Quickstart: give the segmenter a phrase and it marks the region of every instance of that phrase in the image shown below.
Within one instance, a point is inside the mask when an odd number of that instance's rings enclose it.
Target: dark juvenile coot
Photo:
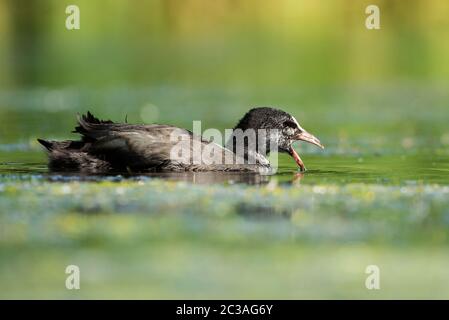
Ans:
[[[114,171],[142,172],[147,171],[235,171],[258,172],[270,170],[270,163],[265,156],[271,151],[285,152],[293,157],[301,170],[305,170],[303,162],[292,146],[293,141],[302,140],[323,147],[318,139],[303,129],[294,117],[283,111],[274,108],[263,107],[252,109],[244,115],[233,130],[225,149],[187,130],[168,125],[138,125],[100,120],[89,113],[78,117],[78,125],[73,132],[81,134],[81,141],[56,141],[38,140],[49,152],[49,168],[53,170],[75,170],[96,173]]]

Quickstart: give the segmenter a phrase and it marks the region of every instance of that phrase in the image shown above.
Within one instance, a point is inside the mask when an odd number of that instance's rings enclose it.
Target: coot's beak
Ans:
[[[321,143],[320,140],[313,135],[309,133],[306,131],[302,131],[293,137],[293,140],[299,140],[307,142],[315,145],[320,147],[320,148],[324,149],[324,147]]]
[[[295,135],[292,139],[294,140],[298,140],[305,141],[318,146],[323,149],[324,149],[324,147],[319,140],[319,139],[304,130],[303,131]],[[290,147],[289,154],[293,157],[295,161],[303,172],[307,170],[306,169],[304,163],[297,152],[292,148],[294,147]]]

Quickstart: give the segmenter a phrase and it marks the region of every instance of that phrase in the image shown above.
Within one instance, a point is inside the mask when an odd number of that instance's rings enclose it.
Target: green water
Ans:
[[[238,91],[201,88],[187,90],[177,87],[105,90],[97,92],[67,89],[56,91],[42,89],[11,91],[0,93],[0,270],[1,298],[449,298],[449,255],[449,131],[447,127],[447,91],[442,89],[410,87],[401,88],[385,86],[377,90],[366,88],[327,88],[308,92],[289,89],[266,91]],[[90,109],[102,117],[120,120],[127,114],[130,122],[152,122],[143,110],[149,103],[159,110],[156,121],[191,128],[191,120],[203,119],[203,127],[230,128],[249,105],[271,105],[272,101],[293,114],[306,129],[317,135],[326,146],[324,151],[301,144],[296,146],[309,170],[304,174],[299,174],[293,160],[281,154],[278,174],[271,176],[228,174],[178,174],[138,176],[81,176],[76,173],[56,174],[47,171],[45,153],[35,141],[36,137],[70,139],[76,113]],[[65,267],[71,263],[81,268],[81,290],[70,291],[65,288]],[[373,263],[381,269],[381,290],[367,290],[365,268]],[[115,106],[126,102],[124,109]]]

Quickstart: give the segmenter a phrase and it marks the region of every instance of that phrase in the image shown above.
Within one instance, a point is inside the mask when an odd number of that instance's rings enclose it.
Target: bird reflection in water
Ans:
[[[206,172],[155,172],[135,175],[127,173],[121,173],[117,172],[109,175],[99,174],[95,175],[89,174],[81,174],[78,172],[60,172],[50,171],[49,175],[47,176],[48,180],[56,182],[79,181],[100,181],[105,180],[118,182],[126,179],[131,180],[158,179],[170,181],[191,183],[200,185],[215,184],[220,184],[229,185],[236,184],[259,185],[278,185],[276,184],[298,185],[304,177],[304,173],[300,172],[292,174],[282,174],[282,176],[274,175],[264,175],[253,173],[240,173],[234,172],[228,173]]]
[[[155,178],[159,178],[174,181],[180,181],[195,184],[237,184],[260,185],[264,185],[273,182],[277,183],[277,175],[264,175],[252,173],[228,173],[206,172],[185,172],[181,173],[177,172],[167,172],[165,173],[149,173],[144,176]],[[282,184],[286,183],[287,184],[297,185],[304,177],[304,172],[297,172],[291,176],[291,179],[285,179],[285,174]]]

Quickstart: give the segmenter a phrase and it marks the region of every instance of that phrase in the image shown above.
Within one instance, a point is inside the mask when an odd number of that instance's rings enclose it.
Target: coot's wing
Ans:
[[[235,161],[235,154],[231,151],[222,147],[217,144],[206,141],[187,130],[167,125],[138,125],[122,124],[99,120],[89,113],[78,119],[80,125],[74,130],[82,135],[84,140],[90,142],[87,152],[110,163],[115,167],[136,170],[152,169],[157,170],[167,170],[230,171],[246,171],[241,165],[232,165]]]
[[[111,163],[116,167],[120,167],[134,169],[162,169],[173,163],[174,157],[170,154],[179,141],[175,139],[177,134],[182,140],[182,146],[184,153],[188,156],[192,135],[186,130],[181,129],[169,126],[155,125],[150,125],[139,128],[123,128],[123,130],[113,130],[106,132],[108,133],[98,138],[92,144],[88,152]]]
[[[115,167],[128,168],[132,170],[145,170],[149,169],[158,170],[181,171],[254,171],[252,167],[235,164],[235,154],[215,143],[205,141],[186,130],[169,126],[155,125],[142,128],[123,131],[110,131],[107,135],[96,140],[89,149],[89,153],[109,162]]]

